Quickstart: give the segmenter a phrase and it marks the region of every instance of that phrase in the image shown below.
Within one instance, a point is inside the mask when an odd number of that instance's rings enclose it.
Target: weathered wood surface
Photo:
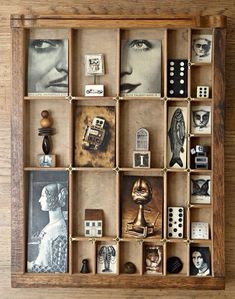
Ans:
[[[90,0],[63,0],[59,1],[45,0],[38,1],[20,0],[1,0],[0,15],[0,118],[0,198],[1,205],[0,230],[0,290],[1,298],[81,298],[160,298],[235,298],[235,255],[234,251],[235,243],[234,233],[235,225],[235,112],[235,103],[234,99],[235,91],[235,33],[235,6],[233,0],[222,1],[218,0],[213,1],[213,5],[205,0],[179,1],[177,5],[175,1],[165,0],[156,1],[150,0],[137,0],[130,2],[123,0],[116,1]],[[98,289],[65,289],[61,290],[55,289],[10,289],[10,241],[11,201],[10,186],[11,182],[10,155],[10,146],[11,88],[11,50],[10,17],[11,13],[28,15],[37,14],[137,14],[183,15],[187,14],[192,15],[197,14],[206,15],[223,14],[228,16],[227,40],[226,45],[226,95],[225,118],[225,235],[226,291],[194,291],[170,290],[114,289],[110,290]]]

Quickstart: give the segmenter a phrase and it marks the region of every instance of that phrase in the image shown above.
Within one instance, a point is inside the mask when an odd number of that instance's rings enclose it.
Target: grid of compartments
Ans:
[[[209,256],[213,249],[213,237],[210,232],[207,238],[200,237],[200,232],[207,223],[209,233],[213,224],[211,219],[212,199],[209,188],[212,184],[211,162],[209,160],[207,169],[195,169],[194,160],[190,150],[198,145],[211,147],[211,121],[205,128],[201,126],[194,127],[193,111],[199,114],[201,123],[206,109],[211,115],[212,98],[200,98],[196,93],[197,86],[208,86],[212,95],[212,62],[192,62],[192,38],[195,34],[201,36],[208,35],[212,38],[212,31],[180,29],[172,30],[157,29],[131,30],[102,30],[98,29],[62,30],[30,30],[30,40],[45,40],[49,38],[68,40],[69,46],[69,88],[72,98],[59,97],[51,98],[42,94],[37,97],[27,96],[26,108],[29,114],[27,141],[27,153],[26,170],[30,170],[38,164],[36,153],[40,153],[41,139],[36,135],[41,111],[48,109],[53,117],[56,132],[53,137],[53,151],[56,155],[56,168],[70,171],[69,180],[69,234],[72,240],[69,247],[69,272],[80,273],[85,258],[89,263],[89,274],[102,273],[98,264],[103,258],[98,254],[101,247],[114,248],[116,253],[109,274],[121,274],[126,273],[127,262],[134,264],[138,275],[146,274],[169,275],[176,272],[180,275],[190,275],[190,247],[207,247]],[[141,47],[148,47],[142,44],[147,41],[160,43],[161,67],[161,84],[162,96],[141,96],[129,94],[119,97],[120,76],[128,67],[121,60],[121,48],[122,40],[138,41]],[[128,221],[135,219],[139,206],[131,203],[131,187],[140,178],[150,181],[155,193],[152,199],[160,202],[147,205],[146,210],[150,207],[153,212],[148,217],[149,221],[154,224],[154,234],[148,233],[146,239],[142,232],[131,235],[131,228],[126,228]],[[109,143],[103,152],[86,152],[82,147],[85,119],[91,120],[100,115],[109,123],[110,131]],[[169,166],[170,158],[170,148],[169,131],[172,114],[178,107],[183,111],[185,126],[184,165],[176,168]],[[93,76],[85,76],[84,56],[88,53],[102,53],[105,58],[105,75],[97,77],[98,84],[102,83],[105,88],[105,97],[84,97],[84,86],[93,83]],[[133,168],[133,155],[136,131],[142,127],[147,128],[150,136],[151,167],[146,169]],[[103,213],[103,236],[84,237],[85,209],[101,209]],[[185,73],[183,77],[188,84],[182,84],[185,94],[185,98],[179,93],[179,97],[166,97],[171,94],[170,75],[176,81],[178,72]],[[145,262],[148,251],[161,256],[161,262],[155,271],[147,271]],[[207,196],[192,195],[196,184],[199,189],[208,186],[206,190]],[[192,222],[203,223],[197,230],[199,236],[192,236]],[[177,71],[176,60],[182,61],[181,70]],[[182,270],[172,269],[177,262],[182,264],[177,266]],[[155,222],[156,210],[159,210],[160,216]],[[172,257],[178,257],[180,261],[171,260]],[[54,167],[46,170],[53,171]],[[172,88],[177,91],[177,86]],[[210,273],[213,276],[213,268]]]
[[[24,108],[26,120],[24,142],[24,175],[28,201],[27,205],[25,250],[27,263],[25,272],[65,272],[70,275],[81,277],[130,277],[142,277],[146,279],[153,277],[178,277],[214,276],[213,261],[213,121],[213,73],[214,29],[166,28],[136,29],[77,28],[69,29],[33,29],[26,30],[25,54],[26,58]],[[67,249],[63,246],[63,239],[59,244],[61,252],[57,251],[62,267],[51,270],[43,265],[35,268],[32,264],[43,259],[35,237],[36,229],[40,232],[41,241],[51,220],[44,211],[51,213],[49,208],[43,208],[43,191],[47,194],[46,186],[57,184],[57,194],[67,191],[66,201],[61,209],[67,228]],[[33,57],[30,47],[34,47],[38,54],[44,48],[57,48],[59,42],[66,46],[64,61],[60,61],[60,72],[66,74],[68,86],[64,89],[64,82],[48,77],[44,80],[52,80],[57,92],[34,90],[30,61]],[[41,112],[46,110],[49,114],[49,155],[54,161],[40,165],[39,154],[45,156],[42,151],[42,141],[47,131],[42,131],[43,126]],[[102,57],[102,74],[88,75],[86,60]],[[149,135],[145,152],[137,148],[137,131],[144,127]],[[202,43],[209,48],[207,57],[197,58],[193,47],[202,47]],[[137,155],[147,155],[147,160],[135,160]],[[98,137],[101,131],[105,134],[102,141]],[[97,93],[96,86],[102,89],[101,96]],[[46,44],[48,40],[58,44]],[[87,96],[88,91],[96,94]],[[129,48],[125,54],[126,42]],[[97,138],[89,139],[89,134]],[[44,78],[40,78],[42,87]],[[152,76],[155,83],[150,83]],[[134,54],[129,53],[130,48]]]

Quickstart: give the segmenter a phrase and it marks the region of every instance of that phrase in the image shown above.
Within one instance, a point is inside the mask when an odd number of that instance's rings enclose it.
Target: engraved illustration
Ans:
[[[28,272],[67,272],[67,243],[68,241],[66,220],[67,216],[67,207],[68,192],[66,178],[64,173],[44,174],[44,180],[41,174],[31,174],[29,204],[28,237],[28,259],[27,268]]]
[[[97,273],[102,273],[109,274],[116,273],[116,264],[117,256],[116,245],[99,245],[98,248],[97,267]]]
[[[193,106],[192,109],[191,125],[191,129],[192,133],[200,133],[202,134],[209,133],[207,134],[211,133],[211,107],[207,106]]]
[[[185,167],[186,162],[184,163],[181,158],[181,153],[185,153],[186,151],[185,146],[186,148],[185,141],[185,134],[186,128],[185,121],[182,108],[176,108],[172,117],[170,121],[170,127],[168,133],[170,144],[170,148],[172,155],[171,160],[170,158],[169,166],[172,167],[177,163],[180,168]],[[168,127],[169,125],[169,115],[168,117]],[[174,109],[174,107],[170,107],[169,109]]]

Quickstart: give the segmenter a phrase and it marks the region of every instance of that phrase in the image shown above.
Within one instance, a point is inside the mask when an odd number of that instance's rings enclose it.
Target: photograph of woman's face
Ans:
[[[29,40],[28,57],[28,94],[36,93],[57,94],[68,94],[68,40],[54,39],[35,39],[33,40]]]
[[[120,90],[121,94],[129,96],[134,95],[150,95],[161,96],[161,40],[154,40],[136,39],[134,40],[122,40],[121,65],[121,83]]]

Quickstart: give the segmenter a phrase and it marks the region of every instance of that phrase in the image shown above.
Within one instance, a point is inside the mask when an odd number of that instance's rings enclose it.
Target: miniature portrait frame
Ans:
[[[191,204],[210,204],[211,202],[211,177],[208,175],[195,175],[191,176],[191,188],[190,195],[191,193],[191,198],[190,200]]]
[[[162,275],[163,273],[163,246],[161,246],[153,244],[149,244],[144,246],[144,258],[143,262],[144,266],[144,274],[153,275]]]
[[[85,75],[88,76],[99,76],[104,75],[104,55],[102,54],[89,54],[85,55]]]
[[[211,134],[211,106],[192,106],[191,111],[191,133],[196,134]]]
[[[211,60],[212,54],[211,56],[212,50],[212,35],[210,34],[194,34],[192,37],[192,62],[209,63],[211,62]]]
[[[209,247],[205,247],[194,246],[190,247],[190,275],[199,276],[206,276],[211,275],[211,262],[210,249]]]

